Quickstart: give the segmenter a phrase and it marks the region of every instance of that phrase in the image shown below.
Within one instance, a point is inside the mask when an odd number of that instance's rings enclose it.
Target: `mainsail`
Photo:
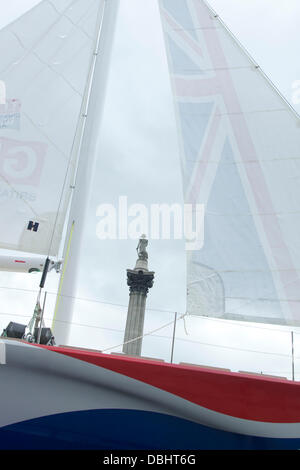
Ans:
[[[205,204],[205,229],[204,244],[201,250],[188,253],[187,266],[188,279],[187,314],[250,321],[295,325],[300,324],[300,191],[299,187],[300,169],[300,122],[298,116],[228,30],[215,12],[202,0],[160,0],[160,5],[180,136],[185,202]]]
[[[2,221],[2,227],[0,235],[0,248],[56,256],[58,253],[75,175],[83,118],[82,113],[91,63],[97,34],[96,27],[97,19],[104,7],[104,0],[44,0],[16,21],[0,31],[0,81],[5,84],[6,96],[5,103],[0,105],[0,202]]]

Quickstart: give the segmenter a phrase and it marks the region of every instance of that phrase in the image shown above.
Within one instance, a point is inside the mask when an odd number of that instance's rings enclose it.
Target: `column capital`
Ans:
[[[149,290],[149,289],[153,287],[154,279],[154,272],[145,271],[141,270],[133,270],[127,269],[127,284],[130,288],[130,293],[134,293],[141,292],[145,294],[147,294]]]

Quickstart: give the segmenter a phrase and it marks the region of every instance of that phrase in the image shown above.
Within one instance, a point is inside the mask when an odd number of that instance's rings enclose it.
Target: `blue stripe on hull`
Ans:
[[[54,415],[11,425],[0,429],[0,449],[51,449],[55,450],[76,449],[125,449],[134,450],[138,449],[157,450],[166,449],[189,450],[204,449],[208,450],[225,449],[300,449],[300,439],[276,439],[246,436],[217,430],[185,420],[166,415],[149,412],[126,410],[91,410]]]

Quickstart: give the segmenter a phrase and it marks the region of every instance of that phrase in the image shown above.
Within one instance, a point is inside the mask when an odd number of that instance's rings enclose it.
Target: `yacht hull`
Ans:
[[[300,449],[300,383],[277,379],[207,369],[191,366],[175,365],[149,360],[103,354],[90,351],[57,347],[39,347],[11,340],[1,340],[0,382],[1,386],[0,449],[176,449]]]

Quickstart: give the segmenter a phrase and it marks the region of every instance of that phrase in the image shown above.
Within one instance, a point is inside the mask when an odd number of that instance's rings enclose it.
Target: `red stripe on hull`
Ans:
[[[300,383],[249,375],[219,371],[201,369],[201,367],[186,366],[158,363],[146,360],[126,357],[117,357],[104,354],[54,347],[49,349],[61,354],[75,358],[110,370],[143,382],[183,398],[191,402],[211,410],[238,418],[263,422],[286,423],[295,423],[300,422]]]

